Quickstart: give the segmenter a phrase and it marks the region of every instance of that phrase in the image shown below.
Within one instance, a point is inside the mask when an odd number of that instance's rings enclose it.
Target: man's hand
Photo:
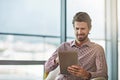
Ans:
[[[73,66],[69,66],[67,69],[69,73],[75,76],[80,77],[87,80],[88,79],[89,80],[91,76],[91,74],[82,68],[78,65],[71,65]]]

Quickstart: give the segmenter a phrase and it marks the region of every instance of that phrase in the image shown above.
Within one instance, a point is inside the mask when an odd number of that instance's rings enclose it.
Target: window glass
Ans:
[[[44,72],[43,69],[44,71],[44,66],[42,65],[1,65],[0,68],[0,72],[1,70],[0,75],[0,80],[43,80],[43,76]]]
[[[14,35],[8,34],[6,35],[0,34],[0,59],[3,60],[47,60],[52,53],[53,53],[60,42],[60,37],[59,39],[60,33],[60,1],[58,0],[51,0],[53,1],[47,0],[0,0],[0,33],[9,33],[22,34],[26,34],[24,35]],[[38,36],[33,36],[35,35],[37,35]],[[28,34],[29,36],[27,36]],[[31,34],[32,36],[30,36]]]
[[[0,38],[0,60],[47,60],[51,54],[55,51],[56,48],[59,44],[60,40],[59,38],[49,37],[38,37],[22,36],[6,35],[1,35]]]
[[[0,32],[15,33],[33,34],[48,35],[55,35],[59,36],[60,34],[60,4],[59,0],[51,0],[53,1],[47,0],[0,0]]]

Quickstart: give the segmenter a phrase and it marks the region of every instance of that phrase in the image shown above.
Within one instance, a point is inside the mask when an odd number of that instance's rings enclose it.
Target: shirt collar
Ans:
[[[89,38],[86,42],[81,45],[82,46],[80,47],[85,46],[89,47],[91,42],[90,43],[90,39]],[[77,46],[75,42],[75,40],[73,40],[70,45],[71,47],[76,46]]]

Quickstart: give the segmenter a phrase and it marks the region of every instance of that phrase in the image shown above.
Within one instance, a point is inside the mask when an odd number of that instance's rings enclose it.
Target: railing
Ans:
[[[44,37],[53,38],[60,38],[60,36],[54,36],[46,35],[42,35],[30,34],[25,34],[13,33],[4,33],[0,32],[0,35],[10,35],[23,36],[28,36],[37,37],[41,37],[46,38]]]
[[[28,60],[30,61],[22,60],[0,60],[0,65],[38,65],[42,64],[42,65],[46,62],[44,61],[38,61]]]

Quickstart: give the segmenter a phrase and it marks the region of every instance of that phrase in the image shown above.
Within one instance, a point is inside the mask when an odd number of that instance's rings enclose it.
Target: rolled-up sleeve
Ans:
[[[105,80],[108,80],[107,69],[107,65],[104,51],[102,47],[97,48],[100,50],[97,50],[96,59],[96,72],[91,72],[90,71],[91,75],[92,78],[99,77],[103,77],[107,79]]]

